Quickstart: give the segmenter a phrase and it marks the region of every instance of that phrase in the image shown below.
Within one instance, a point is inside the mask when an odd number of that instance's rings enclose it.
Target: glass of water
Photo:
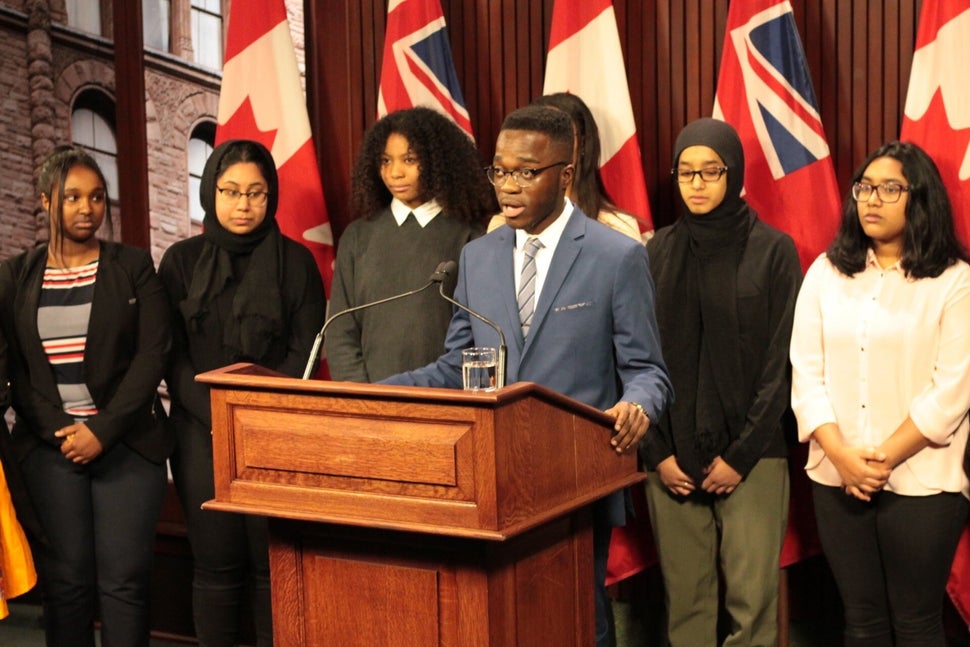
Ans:
[[[494,391],[496,387],[496,363],[497,353],[495,348],[487,347],[473,347],[462,350],[462,366],[463,386],[464,390],[479,391]]]

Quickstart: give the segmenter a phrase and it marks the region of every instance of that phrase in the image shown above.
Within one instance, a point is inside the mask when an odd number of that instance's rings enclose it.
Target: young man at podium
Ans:
[[[571,163],[574,130],[567,114],[543,106],[528,106],[509,113],[498,136],[493,164],[487,170],[507,224],[463,247],[454,299],[502,329],[508,341],[506,383],[534,382],[613,415],[617,419],[611,445],[617,453],[635,452],[642,437],[674,396],[662,355],[654,309],[654,290],[644,246],[586,216],[564,196],[575,169]],[[448,329],[444,353],[437,361],[422,368],[388,378],[383,383],[433,387],[462,388],[461,350],[474,346],[499,347],[499,332],[483,321],[457,308]],[[618,492],[594,504],[594,561],[597,646],[609,644],[608,601],[604,583],[611,528],[624,522],[623,492]]]

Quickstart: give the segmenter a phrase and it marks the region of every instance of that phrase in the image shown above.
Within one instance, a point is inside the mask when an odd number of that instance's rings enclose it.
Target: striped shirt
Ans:
[[[65,412],[73,416],[80,421],[98,413],[84,379],[84,358],[86,338],[98,267],[98,260],[82,266],[63,269],[49,267],[45,269],[37,317],[39,335],[53,371]]]

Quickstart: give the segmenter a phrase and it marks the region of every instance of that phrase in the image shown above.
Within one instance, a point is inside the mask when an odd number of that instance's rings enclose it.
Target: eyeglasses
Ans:
[[[236,189],[230,188],[224,188],[216,187],[216,189],[223,197],[232,202],[238,203],[241,198],[245,196],[248,201],[250,206],[260,207],[266,204],[269,193],[264,191],[256,191],[242,192]]]
[[[708,167],[698,170],[693,170],[679,169],[675,168],[671,170],[671,174],[675,176],[679,184],[692,184],[695,177],[699,175],[704,183],[717,182],[727,171],[728,167]]]
[[[874,191],[881,202],[890,204],[898,202],[904,192],[910,191],[910,187],[893,182],[882,183],[877,185],[861,182],[854,182],[851,188],[851,193],[854,200],[862,202],[869,201]]]
[[[489,180],[494,186],[499,187],[503,186],[510,177],[517,186],[521,188],[525,188],[529,186],[534,182],[538,175],[544,171],[557,166],[564,166],[571,163],[562,161],[540,168],[529,168],[517,169],[513,171],[508,171],[502,168],[494,166],[486,167],[485,171]]]

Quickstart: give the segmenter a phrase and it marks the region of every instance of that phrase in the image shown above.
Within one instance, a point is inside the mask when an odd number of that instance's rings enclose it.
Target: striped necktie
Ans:
[[[543,245],[537,237],[529,237],[524,246],[525,257],[520,277],[520,285],[517,297],[517,301],[523,338],[527,337],[533,316],[535,304],[535,294],[536,272],[535,255]]]

